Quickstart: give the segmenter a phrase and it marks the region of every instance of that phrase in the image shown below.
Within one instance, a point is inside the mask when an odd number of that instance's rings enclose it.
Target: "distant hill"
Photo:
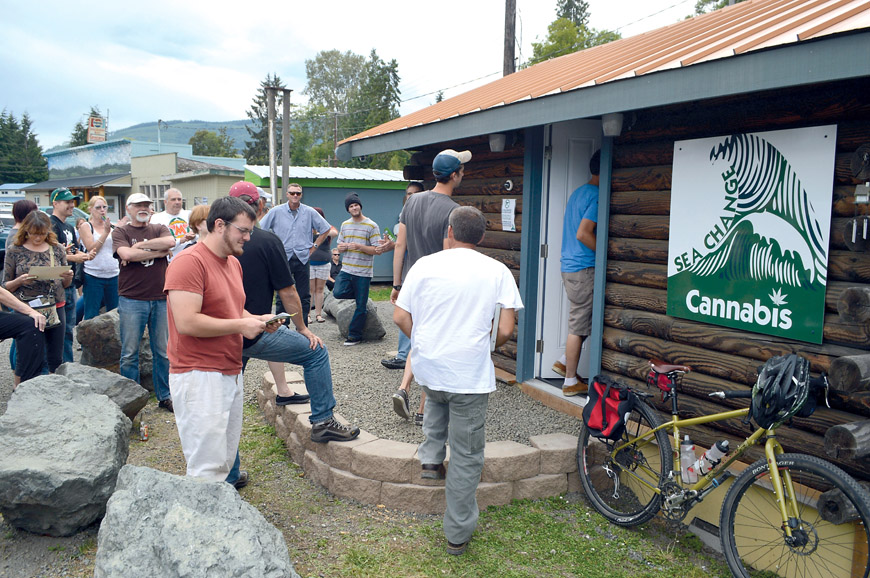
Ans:
[[[194,120],[190,121],[173,120],[165,121],[165,126],[161,127],[160,136],[162,142],[180,144],[187,144],[197,130],[209,130],[217,133],[222,127],[226,127],[228,135],[233,138],[235,147],[239,154],[243,153],[245,146],[245,142],[249,137],[245,126],[253,126],[250,119],[218,122]],[[110,131],[109,140],[125,138],[140,141],[157,142],[157,121],[139,124],[122,129]]]

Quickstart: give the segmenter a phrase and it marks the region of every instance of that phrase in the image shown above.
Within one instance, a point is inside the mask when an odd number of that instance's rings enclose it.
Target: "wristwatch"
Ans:
[[[401,284],[397,285],[393,285],[392,287],[394,290],[399,291],[401,290],[402,286]]]

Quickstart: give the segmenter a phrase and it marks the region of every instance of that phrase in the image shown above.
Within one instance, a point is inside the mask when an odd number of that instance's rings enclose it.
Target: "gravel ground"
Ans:
[[[401,381],[401,371],[385,369],[379,362],[397,347],[397,330],[391,320],[392,306],[388,301],[376,304],[387,333],[383,340],[344,348],[335,320],[328,317],[325,323],[312,323],[312,330],[322,338],[329,349],[338,413],[351,422],[379,437],[418,444],[423,439],[421,428],[400,418],[393,412],[391,397]],[[0,578],[40,577],[49,578],[91,575],[98,524],[67,538],[39,536],[12,528],[0,517]],[[528,445],[530,436],[558,432],[575,434],[579,426],[578,421],[548,408],[524,395],[517,387],[498,384],[498,390],[491,394],[486,425],[488,441],[511,440]],[[153,467],[176,474],[184,474],[184,465],[172,416],[158,409],[153,399],[142,412],[142,419],[151,424],[153,439],[146,443],[132,441],[129,462]],[[284,532],[288,542],[297,547],[326,537],[331,530],[324,525],[322,537],[313,519],[306,525],[316,530],[309,535],[296,532],[297,519],[279,509],[268,518]],[[386,514],[375,508],[364,506],[351,507],[335,505],[329,508],[328,520],[339,527],[352,526],[367,517],[377,518]],[[324,490],[311,483],[299,484],[289,477],[262,491],[272,491],[274,496],[301,491],[308,492],[311,500],[331,501]],[[0,415],[4,414],[12,389],[12,373],[7,363],[10,340],[0,342]],[[246,401],[256,404],[255,392],[260,387],[262,375],[269,369],[264,361],[252,360],[247,367],[245,383]],[[396,524],[415,517],[399,512],[388,512]],[[412,410],[419,404],[419,387],[413,385],[411,399]]]

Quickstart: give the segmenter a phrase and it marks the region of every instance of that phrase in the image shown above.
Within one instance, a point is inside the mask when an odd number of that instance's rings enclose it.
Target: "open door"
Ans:
[[[547,248],[540,270],[539,289],[541,319],[538,324],[538,344],[535,363],[536,377],[545,378],[559,378],[550,366],[565,352],[569,304],[562,284],[560,263],[563,221],[567,201],[575,189],[589,181],[589,161],[593,153],[601,147],[601,122],[589,120],[577,120],[551,125],[549,132],[550,162],[545,174],[542,237]],[[586,358],[586,372],[582,371],[584,358],[582,353],[577,373],[584,378],[588,378],[588,354]],[[588,346],[585,339],[584,350]]]

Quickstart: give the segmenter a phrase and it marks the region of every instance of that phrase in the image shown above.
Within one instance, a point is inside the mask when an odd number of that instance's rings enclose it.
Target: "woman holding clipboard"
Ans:
[[[49,217],[41,211],[33,211],[25,217],[19,228],[12,247],[7,250],[4,269],[5,277],[5,288],[19,299],[45,315],[47,320],[44,333],[46,341],[46,354],[49,372],[53,374],[62,361],[62,357],[65,327],[63,308],[65,304],[65,288],[71,285],[73,278],[73,271],[68,266],[64,249],[58,242],[52,230]],[[65,271],[53,278],[46,278],[41,274],[35,274],[30,270],[37,267],[68,267]]]

